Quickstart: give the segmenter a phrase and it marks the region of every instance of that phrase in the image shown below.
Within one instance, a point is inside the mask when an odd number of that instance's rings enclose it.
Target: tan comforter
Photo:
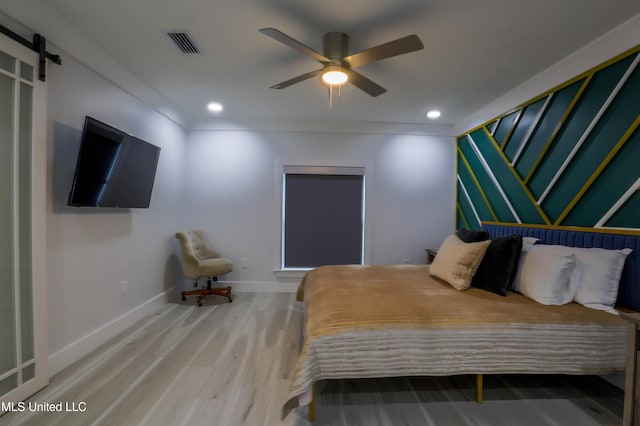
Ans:
[[[504,297],[474,287],[461,293],[440,280],[430,277],[428,266],[395,265],[391,266],[325,266],[310,271],[302,282],[299,297],[304,293],[305,309],[304,342],[291,382],[289,395],[283,410],[283,415],[299,404],[301,395],[308,395],[312,384],[321,379],[445,375],[489,373],[503,374],[518,373],[602,374],[623,371],[625,366],[626,342],[626,322],[615,315],[573,303],[561,306],[545,306],[514,292]]]

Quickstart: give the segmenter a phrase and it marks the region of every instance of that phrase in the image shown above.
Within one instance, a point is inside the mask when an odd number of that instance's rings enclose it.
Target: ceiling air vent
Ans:
[[[182,53],[189,54],[200,54],[201,52],[197,45],[188,32],[184,31],[167,31],[166,33],[171,39],[175,43]]]

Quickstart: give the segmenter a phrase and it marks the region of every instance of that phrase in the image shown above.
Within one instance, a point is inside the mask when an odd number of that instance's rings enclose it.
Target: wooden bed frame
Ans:
[[[575,247],[595,247],[609,249],[632,248],[632,253],[627,257],[620,283],[616,307],[629,311],[640,311],[640,231],[630,230],[615,230],[556,226],[516,224],[493,222],[482,223],[482,229],[489,232],[491,238],[495,238],[515,234],[519,234],[525,237],[535,237],[539,239],[538,244],[554,244]],[[476,402],[481,403],[483,399],[482,391],[483,385],[483,374],[476,374]],[[315,383],[311,390],[311,402],[309,406],[309,420],[313,421],[315,417]]]

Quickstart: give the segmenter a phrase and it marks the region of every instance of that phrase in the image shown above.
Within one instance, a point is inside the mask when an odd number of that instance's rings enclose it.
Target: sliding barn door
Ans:
[[[37,57],[35,53],[0,34],[0,399],[3,412],[12,410],[13,404],[23,400],[48,384],[46,325],[45,227],[46,191],[46,92],[44,84],[38,80]]]

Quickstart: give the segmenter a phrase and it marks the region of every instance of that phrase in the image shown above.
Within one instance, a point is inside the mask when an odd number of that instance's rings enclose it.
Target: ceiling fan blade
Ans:
[[[259,30],[262,33],[294,49],[299,51],[317,61],[324,64],[332,62],[331,60],[313,49],[301,43],[287,35],[278,30],[274,28],[264,28]]]
[[[373,62],[391,57],[400,55],[423,49],[424,45],[423,44],[417,35],[411,35],[389,42],[361,51],[346,57],[343,59],[353,68],[354,68]]]
[[[371,96],[376,97],[386,92],[387,90],[371,80],[359,73],[353,70],[348,70],[350,84],[351,83]]]
[[[323,70],[319,69],[320,70],[315,70],[301,75],[275,85],[271,86],[272,89],[283,89],[292,85],[303,81],[309,79],[313,77],[321,74]]]

